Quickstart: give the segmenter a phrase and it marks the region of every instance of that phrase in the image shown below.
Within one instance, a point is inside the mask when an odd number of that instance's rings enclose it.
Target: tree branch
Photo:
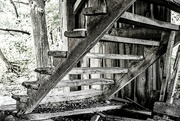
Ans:
[[[10,2],[13,6],[16,14],[17,19],[19,17],[18,12],[16,6],[13,1],[14,0],[10,0]]]
[[[30,33],[26,31],[20,30],[10,29],[6,29],[0,28],[1,31],[9,31],[7,32],[13,31],[11,32],[16,32],[24,34],[30,35]]]
[[[14,3],[18,3],[26,5],[29,5],[29,3],[17,1],[14,1]]]

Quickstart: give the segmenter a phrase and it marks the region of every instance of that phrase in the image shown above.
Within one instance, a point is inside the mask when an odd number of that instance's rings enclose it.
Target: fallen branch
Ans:
[[[30,35],[30,33],[26,31],[20,30],[10,29],[6,29],[0,28],[0,30],[5,31],[9,31],[7,32],[13,31],[11,32],[16,32],[24,34]]]
[[[14,0],[10,0],[10,2],[13,6],[16,14],[17,19],[19,16],[16,5],[15,4],[13,1]]]
[[[17,1],[14,1],[14,3],[18,3],[26,5],[29,5],[29,3]]]

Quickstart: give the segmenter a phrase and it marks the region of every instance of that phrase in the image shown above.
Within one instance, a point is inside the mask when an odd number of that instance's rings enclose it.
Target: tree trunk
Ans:
[[[37,67],[48,67],[50,65],[48,60],[49,60],[48,56],[47,52],[48,54],[49,47],[47,33],[46,21],[45,14],[45,8],[44,10],[45,5],[45,1],[43,0],[29,0],[29,4],[31,9],[30,15],[31,15],[32,26],[33,30],[33,36],[35,48],[36,57],[36,61]],[[40,75],[38,75],[38,80],[41,80],[42,76]]]

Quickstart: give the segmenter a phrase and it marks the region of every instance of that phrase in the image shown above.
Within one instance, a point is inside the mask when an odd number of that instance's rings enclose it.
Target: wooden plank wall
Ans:
[[[157,95],[160,89],[162,77],[163,63],[163,59],[160,59],[159,61],[147,69],[147,71],[143,73],[138,77],[130,84],[120,91],[116,96],[122,97],[124,98],[128,97],[142,105],[152,107],[154,101],[159,99]],[[101,53],[122,54],[141,55],[145,53],[150,47],[144,47],[141,45],[124,44],[120,43],[101,42],[96,45],[91,51],[92,52]],[[139,1],[138,1],[129,9],[129,13],[130,12],[144,16],[157,19],[160,20],[169,21],[170,19],[170,11],[164,7],[162,7]],[[97,67],[101,66],[106,67],[128,67],[131,65],[131,61],[125,60],[119,60],[97,59],[89,59],[85,57],[84,57],[77,66],[86,67],[84,66],[91,67]],[[83,10],[83,8],[93,6],[98,1],[96,0],[87,0],[83,5],[83,7],[78,11],[76,16],[71,16],[71,20],[67,22],[72,23],[69,26],[68,30],[71,30],[75,28],[88,28],[88,23],[89,17],[87,17],[82,14]],[[107,74],[103,75],[97,74],[92,75],[84,74],[83,75],[75,76],[76,77],[72,76],[69,78],[78,78],[87,79],[92,77],[93,78],[103,77],[116,80],[120,78],[122,74]],[[68,50],[71,51],[74,46],[80,41],[82,41],[82,39],[69,39],[68,46]],[[121,22],[116,22],[113,28],[132,28],[134,27],[137,28],[141,26],[135,26],[119,23]],[[79,87],[74,90],[85,89],[94,88],[101,89],[101,86],[82,86],[84,87]],[[118,32],[114,31],[110,31],[111,35],[118,35]]]

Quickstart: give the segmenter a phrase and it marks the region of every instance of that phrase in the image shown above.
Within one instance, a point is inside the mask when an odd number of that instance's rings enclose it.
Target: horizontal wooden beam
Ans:
[[[103,74],[110,73],[108,74],[113,73],[128,73],[128,69],[124,68],[116,67],[83,67],[79,68],[74,68],[68,73],[71,74]]]
[[[136,0],[128,0],[124,1],[114,0],[109,0],[108,3],[108,8],[109,6],[108,12],[107,14],[103,16],[99,16],[99,19],[95,22],[91,24],[91,27],[94,29],[92,30],[87,31],[90,32],[89,34],[84,41],[82,41],[76,46],[74,48],[69,54],[65,61],[64,61],[60,64],[56,66],[55,70],[48,80],[52,80],[51,81],[47,81],[43,83],[40,87],[38,92],[33,94],[34,96],[28,100],[27,106],[26,106],[20,110],[18,114],[26,114],[32,112],[34,109],[49,92],[49,91],[57,85],[59,81],[63,79],[76,64],[89,52],[108,30],[113,26],[115,21],[117,21],[120,17]]]
[[[49,94],[42,100],[40,104],[44,104],[49,102],[53,103],[54,102],[59,102],[72,101],[84,99],[96,97],[97,99],[97,97],[100,98],[102,93],[102,91],[100,90],[91,89],[87,90],[84,90],[71,92],[67,93],[57,94]]]
[[[80,67],[78,68],[74,68],[67,74],[98,74],[113,73],[128,73],[128,69],[124,68],[116,67]],[[53,68],[49,67],[43,67],[35,69],[35,72],[37,72],[41,74],[43,74],[52,75],[52,74],[54,70]]]
[[[103,41],[117,42],[122,43],[126,43],[135,44],[144,45],[155,46],[159,46],[160,44],[160,42],[156,41],[141,39],[129,38],[116,36],[106,35],[105,34],[102,38]]]
[[[143,56],[141,55],[127,55],[113,54],[106,54],[102,53],[104,54],[98,53],[89,53],[85,55],[87,56],[86,57],[90,58],[101,59],[115,59],[130,60],[142,60],[143,58]]]
[[[95,85],[105,85],[114,84],[114,80],[102,78],[98,78],[96,79],[81,79],[77,80],[79,79],[75,80],[63,80],[56,85],[56,87],[73,87],[80,86]],[[23,86],[24,84],[26,88],[35,89],[37,90],[39,85],[37,81],[32,81],[34,82],[23,82]]]
[[[31,120],[40,120],[52,118],[56,117],[60,117],[63,116],[61,117],[67,116],[78,115],[83,114],[96,113],[110,110],[121,109],[123,105],[113,105],[111,106],[101,106],[103,107],[99,106],[99,108],[97,105],[97,107],[82,109],[77,109],[69,111],[66,111],[54,113],[47,113],[37,114],[39,113],[33,114],[34,113],[30,114],[27,114],[22,116],[23,118]]]
[[[67,51],[48,51],[48,56],[52,56],[56,58],[67,58]]]
[[[80,86],[95,85],[105,85],[114,84],[114,80],[108,79],[98,78],[96,79],[89,79],[75,80],[63,80],[56,85],[56,87],[69,87]]]
[[[180,105],[170,104],[162,102],[155,102],[153,110],[155,113],[162,114],[174,117],[178,117],[179,119],[180,115]]]
[[[149,18],[135,14],[127,12],[126,12],[121,16],[120,21],[123,22],[135,25],[144,25],[148,27],[150,27],[162,29],[174,30],[178,31],[179,29],[179,25],[171,24],[172,23],[162,21]]]
[[[85,0],[77,0],[74,5],[73,8],[73,14],[77,14],[77,13],[82,6]]]

